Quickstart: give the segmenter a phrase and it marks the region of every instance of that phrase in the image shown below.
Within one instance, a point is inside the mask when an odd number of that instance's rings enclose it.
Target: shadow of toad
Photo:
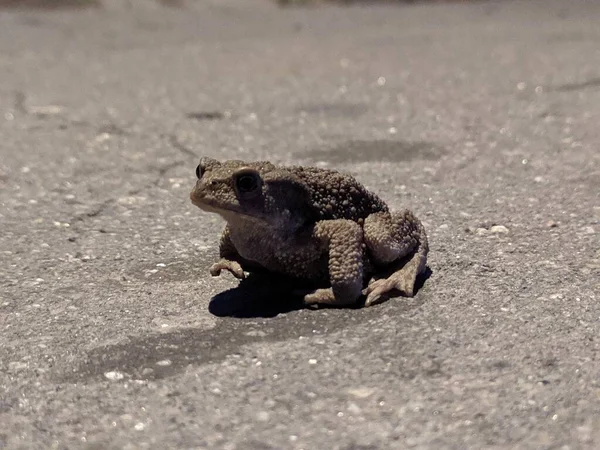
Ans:
[[[220,361],[231,355],[241,353],[241,349],[255,342],[277,342],[297,339],[298,337],[318,334],[327,335],[346,328],[350,328],[378,316],[381,312],[377,307],[365,308],[359,311],[351,311],[362,307],[360,303],[352,307],[330,309],[317,314],[303,313],[298,310],[307,309],[302,300],[302,295],[293,293],[299,288],[306,292],[307,283],[280,277],[251,275],[238,286],[213,297],[209,305],[209,311],[216,316],[249,319],[245,320],[220,320],[213,328],[180,328],[167,332],[129,336],[121,342],[96,347],[87,352],[84,359],[77,364],[71,365],[59,377],[62,382],[84,382],[89,379],[104,379],[115,376],[127,379],[148,380],[162,379],[177,374],[190,366],[195,367]],[[400,301],[388,306],[398,315],[423,304],[427,296],[421,295],[418,300],[409,302]],[[429,269],[417,279],[416,290],[420,289],[431,273]],[[271,318],[280,315],[276,320],[262,320],[259,318]]]
[[[252,274],[240,282],[238,286],[218,294],[211,299],[208,309],[211,314],[220,317],[251,318],[268,318],[287,313],[304,309],[318,309],[312,306],[308,306],[303,303],[303,294],[327,286],[308,283],[304,280],[266,274]],[[418,293],[432,273],[428,266],[425,271],[416,279],[414,294]],[[358,309],[364,307],[364,296],[355,304],[342,307],[346,309]],[[401,296],[401,292],[391,292],[387,301],[395,297]],[[341,307],[319,305],[319,309],[337,309]]]
[[[254,318],[267,318],[290,312],[308,308],[303,302],[300,290],[304,291],[314,286],[307,286],[306,282],[287,277],[264,274],[250,274],[247,278],[241,281],[238,286],[218,294],[211,299],[208,308],[210,313],[219,317]]]

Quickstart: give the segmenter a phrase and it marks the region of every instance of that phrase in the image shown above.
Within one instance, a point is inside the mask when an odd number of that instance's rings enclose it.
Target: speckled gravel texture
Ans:
[[[0,449],[321,449],[344,450],[407,449],[600,449],[600,6],[597,2],[545,0],[349,7],[282,8],[263,0],[211,0],[173,7],[133,0],[80,11],[0,10]],[[249,281],[238,288],[233,277],[210,278],[207,268],[216,258],[222,222],[192,206],[188,198],[200,154],[217,158],[268,159],[276,163],[317,165],[350,172],[396,209],[410,207],[425,224],[430,238],[429,277],[413,299],[397,298],[368,309],[300,310],[286,286],[274,279]]]

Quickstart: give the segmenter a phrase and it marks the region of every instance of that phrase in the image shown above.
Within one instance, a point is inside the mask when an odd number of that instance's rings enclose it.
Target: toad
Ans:
[[[210,273],[216,277],[224,270],[243,280],[248,272],[263,272],[285,275],[322,286],[304,294],[304,303],[310,305],[350,306],[364,298],[364,306],[370,306],[385,300],[396,290],[409,297],[413,296],[416,278],[426,269],[428,242],[424,226],[410,210],[393,212],[377,195],[369,191],[352,176],[334,170],[312,167],[276,165],[266,161],[248,162],[233,160],[220,162],[204,156],[196,169],[197,182],[190,194],[191,202],[204,211],[220,215],[226,222],[219,246],[220,260],[210,267]]]

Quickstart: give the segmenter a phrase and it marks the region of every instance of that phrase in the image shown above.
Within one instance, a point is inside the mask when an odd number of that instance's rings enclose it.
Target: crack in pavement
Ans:
[[[126,193],[127,196],[134,196],[143,191],[149,188],[156,187],[165,174],[176,167],[183,165],[187,162],[179,160],[154,169],[157,171],[157,176],[150,182],[138,188],[131,190]],[[108,208],[117,201],[117,197],[110,197],[86,212],[76,215],[71,222],[76,225],[84,222],[86,218],[96,217],[102,214]],[[81,231],[76,228],[74,229],[77,231]]]
[[[168,135],[169,142],[173,147],[186,155],[196,158],[198,158],[198,156],[190,149],[181,143],[180,143],[175,134],[172,134]]]

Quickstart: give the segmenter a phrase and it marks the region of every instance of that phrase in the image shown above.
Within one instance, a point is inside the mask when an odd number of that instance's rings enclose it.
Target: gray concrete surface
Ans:
[[[432,5],[283,9],[259,0],[217,0],[168,9],[149,2],[112,2],[104,8],[78,11],[0,11],[0,449],[464,449],[600,449],[600,9],[595,1],[526,1]],[[220,221],[193,208],[188,199],[199,155],[324,165],[353,173],[396,208],[410,207],[425,221],[431,240],[430,275],[414,299],[399,298],[365,310],[301,310],[282,285],[258,280],[238,288],[232,277],[210,278],[206,269],[216,256]]]

